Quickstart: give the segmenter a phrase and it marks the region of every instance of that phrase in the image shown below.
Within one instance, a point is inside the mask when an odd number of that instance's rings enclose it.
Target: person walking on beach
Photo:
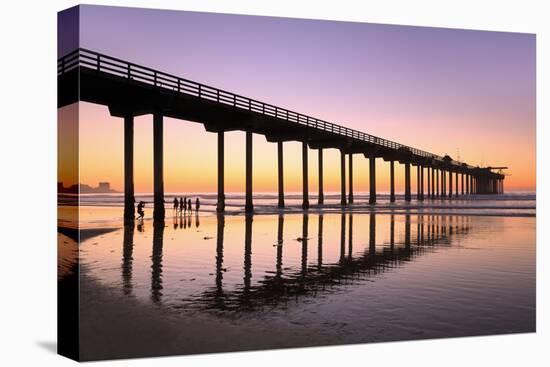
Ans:
[[[191,199],[189,198],[187,202],[187,208],[189,212],[190,214],[192,210],[192,208]]]
[[[174,205],[173,209],[175,213],[176,214],[177,214],[179,206],[179,202],[177,198],[175,196],[173,201]]]
[[[182,215],[185,210],[185,207],[184,200],[181,196],[180,198],[180,212]]]
[[[197,197],[195,202],[195,206],[196,214],[198,214],[200,206],[200,201],[198,197]]]
[[[143,219],[144,217],[144,213],[143,209],[145,205],[145,202],[141,201],[140,201],[137,207],[138,219]]]

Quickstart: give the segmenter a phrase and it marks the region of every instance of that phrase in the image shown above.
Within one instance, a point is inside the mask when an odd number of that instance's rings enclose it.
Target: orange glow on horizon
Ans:
[[[484,134],[474,133],[448,127],[460,126],[458,119],[447,119],[446,127],[431,134],[424,133],[419,122],[404,121],[399,135],[407,137],[406,141],[382,134],[378,135],[442,155],[446,153],[456,158],[457,154],[447,147],[459,146],[461,160],[477,166],[481,161],[486,165],[507,165],[511,175],[505,179],[505,191],[518,190],[535,191],[535,134],[519,136],[512,131],[503,136],[494,137],[495,132],[489,131]],[[165,192],[215,192],[217,188],[217,145],[216,134],[206,132],[202,124],[165,118],[164,135],[164,180]],[[123,120],[110,116],[107,107],[85,103],[79,103],[79,120],[80,183],[96,186],[99,181],[108,181],[115,190],[123,191]],[[152,115],[135,117],[134,173],[135,191],[139,193],[153,192]],[[268,143],[263,136],[255,134],[253,142],[253,192],[277,192],[277,144]],[[245,182],[245,169],[244,132],[226,132],[225,141],[225,192],[244,192]],[[285,192],[302,192],[301,142],[285,142],[284,147],[284,164]],[[340,192],[340,152],[334,149],[324,149],[324,187],[327,192]],[[357,153],[354,157],[354,192],[368,192],[368,160]],[[378,192],[389,192],[389,163],[379,158],[376,164],[376,183]],[[318,182],[317,169],[318,164],[317,151],[309,149],[308,153],[310,193],[316,194]],[[402,192],[404,188],[404,166],[396,163],[396,192]],[[60,121],[68,118],[69,112],[76,104],[60,109],[58,114]],[[413,167],[411,171],[413,191],[416,183],[416,171]],[[362,131],[370,132],[366,123]],[[349,164],[346,157],[346,172]],[[66,125],[59,123],[60,128]]]

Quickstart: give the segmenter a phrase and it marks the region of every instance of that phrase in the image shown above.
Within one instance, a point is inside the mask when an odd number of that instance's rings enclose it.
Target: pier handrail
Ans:
[[[346,137],[396,150],[406,150],[415,156],[431,159],[443,162],[443,157],[438,155],[392,141],[296,112],[220,89],[120,59],[83,48],[78,48],[62,57],[58,61],[57,70],[59,76],[79,67],[83,67],[117,76],[126,78],[183,94],[189,95],[242,109],[294,123],[337,134]],[[460,162],[452,161],[454,165],[461,166]],[[473,168],[471,165],[466,168]]]

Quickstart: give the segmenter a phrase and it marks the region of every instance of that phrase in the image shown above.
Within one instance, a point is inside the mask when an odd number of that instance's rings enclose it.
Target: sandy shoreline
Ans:
[[[79,305],[78,325],[80,361],[111,359],[227,352],[336,345],[359,343],[422,339],[447,336],[453,337],[491,334],[490,330],[476,329],[457,329],[453,332],[437,330],[420,335],[396,334],[387,333],[375,328],[367,328],[364,332],[348,335],[345,328],[340,330],[338,326],[319,322],[310,324],[294,323],[295,319],[269,318],[269,324],[262,323],[262,316],[242,314],[237,317],[229,317],[192,309],[174,309],[125,292],[118,286],[105,281],[82,261],[65,280],[73,275],[78,283]],[[58,231],[62,239],[61,244],[69,249],[78,247],[75,242],[79,237],[81,242],[123,228],[123,222],[110,222],[107,227],[98,223],[88,223],[89,227],[78,230],[59,226]],[[527,332],[532,330],[523,326],[503,330],[496,328],[500,333],[515,332]],[[120,234],[114,233],[116,241],[122,241]],[[79,262],[77,257],[71,263]],[[399,216],[405,213],[392,213]]]
[[[339,339],[332,335],[299,326],[289,329],[288,325],[267,335],[254,320],[230,320],[208,315],[186,314],[179,315],[152,304],[147,304],[133,297],[122,294],[119,290],[102,284],[89,274],[85,266],[81,264],[79,274],[74,273],[68,276],[78,276],[79,290],[79,321],[80,361],[145,357],[225,352],[339,344]],[[109,228],[81,229],[80,238],[88,239],[113,230]],[[60,232],[66,245],[73,246],[76,235],[76,229],[60,228]]]
[[[313,330],[297,326],[294,330],[276,330],[268,335],[262,330],[254,326],[254,322],[233,322],[214,317],[201,316],[185,317],[178,316],[157,306],[145,304],[133,298],[125,296],[100,284],[87,274],[85,270],[80,273],[80,351],[82,360],[90,360],[145,357],[155,355],[163,356],[189,354],[212,353],[322,345],[333,345],[339,343],[338,338],[320,332],[312,339]]]

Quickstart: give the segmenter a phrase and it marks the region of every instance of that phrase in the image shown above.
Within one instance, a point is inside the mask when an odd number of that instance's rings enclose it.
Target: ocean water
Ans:
[[[368,205],[368,193],[359,192],[354,195],[354,204],[347,206],[344,210],[358,213],[401,214],[407,213],[412,214],[466,215],[515,216],[536,216],[536,196],[534,192],[513,192],[500,195],[467,195],[450,198],[439,198],[417,201],[415,194],[412,201],[408,203],[404,201],[403,195],[397,194],[395,203],[391,203],[387,193],[378,193],[376,206]],[[124,199],[123,194],[82,194],[80,198],[80,219],[84,225],[90,221],[96,224],[104,222],[115,222],[122,219],[122,210]],[[169,216],[173,214],[173,199],[183,197],[191,198],[194,210],[196,197],[201,201],[200,215],[209,215],[215,213],[216,203],[216,194],[208,193],[168,193],[165,197],[166,212]],[[317,204],[317,195],[310,195],[310,212],[337,213],[342,211],[339,193],[326,193],[325,198],[325,204],[320,208]],[[277,207],[277,195],[272,193],[254,195],[254,208],[256,214],[276,214],[282,212]],[[232,215],[244,214],[244,193],[226,194],[226,215]],[[302,209],[302,196],[298,193],[290,193],[285,196],[285,213],[300,213]],[[152,216],[153,194],[136,194],[136,202],[142,201],[146,202],[145,212],[148,219]],[[69,195],[61,195],[59,201],[61,205],[74,202],[74,197]]]

